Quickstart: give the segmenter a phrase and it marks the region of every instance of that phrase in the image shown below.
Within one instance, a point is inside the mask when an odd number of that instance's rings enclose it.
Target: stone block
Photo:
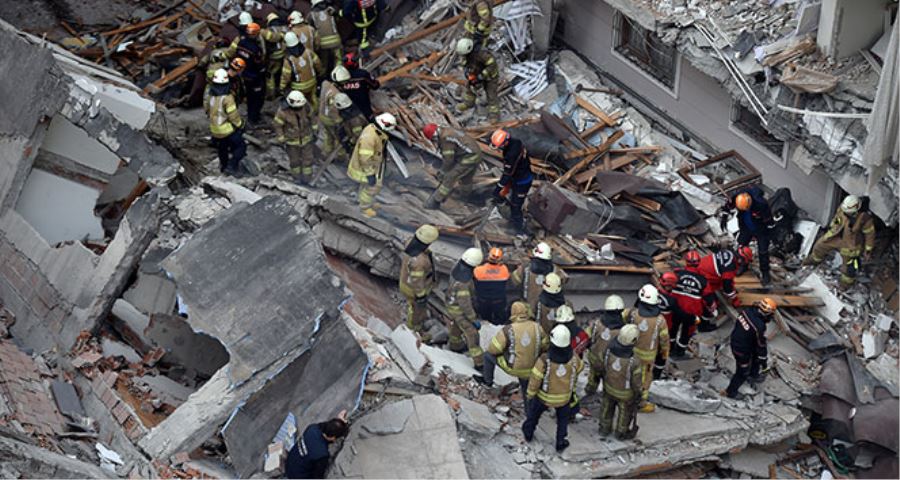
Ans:
[[[451,397],[458,402],[460,407],[457,416],[457,421],[458,425],[473,433],[490,437],[499,432],[502,425],[486,405],[472,401],[467,398],[455,394]]]
[[[422,372],[423,367],[427,364],[428,360],[424,354],[420,351],[420,344],[417,335],[404,325],[399,325],[391,334],[390,340],[404,360],[412,370],[414,376]]]
[[[658,380],[651,383],[649,401],[672,409],[690,413],[708,413],[713,412],[719,408],[721,400],[718,396],[714,396],[691,383],[681,380]]]

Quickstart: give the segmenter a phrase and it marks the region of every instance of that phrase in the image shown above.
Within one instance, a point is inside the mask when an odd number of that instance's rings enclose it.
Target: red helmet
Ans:
[[[492,148],[496,149],[500,149],[504,148],[507,144],[509,140],[510,136],[508,132],[502,129],[496,129],[491,136],[491,144]]]
[[[343,57],[343,65],[348,69],[354,69],[359,67],[359,62],[358,57],[355,52],[347,52]]]
[[[750,264],[753,259],[753,253],[751,248],[747,246],[740,246],[737,251],[738,255],[738,259],[743,261],[746,264]]]
[[[678,279],[677,275],[673,272],[669,271],[662,274],[660,278],[660,284],[665,290],[670,290],[676,286]]]
[[[699,253],[695,250],[691,250],[686,253],[684,257],[685,263],[688,267],[696,267],[700,264],[701,258]]]
[[[422,131],[424,136],[430,141],[438,130],[438,125],[434,123],[428,123],[423,127]]]

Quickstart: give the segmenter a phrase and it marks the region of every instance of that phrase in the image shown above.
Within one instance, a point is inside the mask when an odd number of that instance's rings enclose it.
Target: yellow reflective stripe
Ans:
[[[424,271],[410,271],[408,274],[408,276],[413,277],[421,277],[425,276],[426,272]]]
[[[505,348],[504,347],[500,342],[496,336],[491,340],[491,345],[496,348],[495,349],[499,350],[503,350]],[[503,361],[504,364],[505,362],[505,358],[500,357]]]
[[[634,354],[640,359],[645,362],[651,361],[655,360],[656,355],[656,351],[646,350],[644,349],[634,348]]]
[[[875,230],[874,226],[872,227],[863,229],[863,233],[869,234],[867,233],[873,233]]]
[[[603,386],[604,391],[615,397],[621,399],[625,399],[633,397],[633,391],[614,387],[605,382]]]
[[[456,296],[459,297],[470,297],[471,295],[469,291],[467,290],[464,290],[457,292]]]
[[[361,147],[359,150],[359,154],[362,155],[368,155],[366,156],[373,155],[375,153],[373,149],[365,148]]]
[[[444,149],[446,150],[442,150],[442,154],[447,155],[451,155],[455,153],[455,149],[450,149],[448,150]]]
[[[275,123],[280,125],[286,123],[279,117],[275,117],[274,122]]]
[[[225,112],[227,113],[231,113],[237,110],[237,106],[235,104],[231,103],[225,106]]]
[[[550,404],[563,403],[567,402],[571,396],[571,392],[569,392],[558,394],[550,394],[543,391],[538,391],[537,396],[538,398],[546,403]]]
[[[531,375],[533,375],[541,379],[545,378],[544,377],[544,373],[542,369],[540,371],[536,366],[531,369]]]

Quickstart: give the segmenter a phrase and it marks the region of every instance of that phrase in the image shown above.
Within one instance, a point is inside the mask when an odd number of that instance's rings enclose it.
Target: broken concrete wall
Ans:
[[[0,432],[0,476],[7,478],[106,478],[110,477],[110,472],[93,465],[39,447]]]
[[[883,33],[884,25],[884,18],[887,12],[888,0],[823,0],[819,18],[819,23],[817,35],[817,43],[824,53],[836,59],[843,59],[873,45]]]

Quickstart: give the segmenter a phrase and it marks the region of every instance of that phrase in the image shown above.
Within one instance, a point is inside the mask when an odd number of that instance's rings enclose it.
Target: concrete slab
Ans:
[[[391,334],[390,339],[396,350],[402,358],[396,359],[395,360],[403,362],[408,366],[410,378],[415,379],[423,370],[429,359],[420,350],[420,343],[417,335],[404,325],[400,325]]]
[[[105,337],[103,337],[101,343],[101,347],[104,357],[123,357],[125,361],[130,363],[141,362],[142,358],[133,348],[121,342]]]
[[[354,423],[341,451],[336,456],[332,472],[328,475],[355,478],[468,478],[465,462],[459,444],[455,423],[451,416],[449,407],[438,395],[422,395],[398,402],[410,404],[413,411],[403,431],[397,434],[365,437],[361,425],[370,416],[380,415],[378,411],[371,413]]]
[[[490,437],[499,432],[502,426],[500,422],[494,415],[486,405],[472,401],[467,398],[455,394],[451,397],[459,403],[460,408],[457,414],[457,422],[459,426],[473,433]]]
[[[211,377],[228,362],[230,357],[221,342],[209,335],[194,332],[183,316],[156,314],[151,317],[150,323],[146,330],[145,336],[152,344],[165,349],[166,353],[163,360],[173,364],[189,366],[205,378]]]
[[[135,384],[148,387],[153,396],[168,404],[176,407],[185,402],[194,390],[183,385],[163,375],[143,375],[132,379]]]
[[[141,348],[141,345],[135,345],[132,336],[145,346],[151,344],[144,333],[150,322],[149,317],[140,311],[127,301],[123,299],[117,299],[114,303],[111,312],[114,317],[121,321],[121,325],[114,323],[114,327],[136,348]]]
[[[41,149],[70,159],[76,162],[109,175],[113,175],[119,167],[120,159],[101,143],[93,138],[86,132],[73,124],[61,115],[57,114],[51,120],[49,129],[43,143],[41,145]]]
[[[511,479],[524,479],[532,477],[531,472],[519,465],[513,455],[502,445],[495,442],[488,442],[475,444],[466,443],[463,453],[470,478]]]
[[[740,473],[745,473],[750,475],[754,478],[768,478],[769,474],[768,467],[776,461],[778,457],[777,455],[763,451],[757,448],[749,448],[736,453],[729,454],[723,462],[722,466],[726,468],[730,468]]]
[[[410,417],[414,412],[413,402],[401,402],[390,403],[379,410],[377,415],[369,415],[360,422],[360,427],[368,433],[374,435],[391,435],[403,432]]]
[[[218,177],[209,176],[202,179],[201,184],[206,185],[224,195],[233,203],[243,202],[252,204],[261,199],[262,196],[245,187],[234,182],[230,182]]]
[[[58,380],[53,380],[50,385],[55,401],[60,413],[71,417],[80,416],[85,416],[85,412],[77,392],[72,384]]]
[[[140,311],[147,315],[160,314],[170,314],[174,311],[176,300],[176,287],[173,281],[161,274],[148,274],[139,271],[137,280],[134,285],[121,296]]]
[[[94,240],[103,239],[104,233],[99,219],[93,213],[100,191],[40,169],[33,169],[28,177],[22,190],[15,208],[41,235],[51,245],[68,240],[90,239]]]
[[[820,297],[825,303],[825,307],[817,307],[817,311],[834,326],[842,322],[843,318],[841,315],[841,311],[848,307],[845,303],[832,293],[819,274],[814,272],[806,278],[800,286],[812,289],[811,295]]]
[[[712,395],[691,383],[681,380],[658,380],[651,383],[649,401],[658,405],[688,413],[708,413],[716,411],[721,403],[721,398]]]

